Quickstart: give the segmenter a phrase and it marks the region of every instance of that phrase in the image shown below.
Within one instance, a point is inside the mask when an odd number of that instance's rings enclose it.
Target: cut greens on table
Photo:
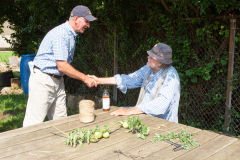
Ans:
[[[137,134],[137,138],[145,139],[148,135],[150,130],[144,123],[142,123],[139,117],[140,116],[133,116],[132,118],[130,117],[127,118],[127,120],[118,121],[108,127],[105,124],[103,128],[101,128],[98,126],[94,129],[78,128],[73,130],[68,133],[68,135],[62,131],[52,125],[48,123],[46,124],[48,124],[55,128],[67,136],[67,137],[64,142],[64,143],[69,146],[76,147],[79,143],[79,147],[82,147],[84,142],[89,144],[90,142],[94,143],[99,141],[102,137],[107,138],[109,137],[111,132],[109,129],[115,125],[120,123],[120,127],[122,127],[129,130],[125,132],[130,132],[134,133],[139,132],[139,134]]]
[[[162,141],[167,139],[168,140],[179,139],[179,142],[181,142],[183,146],[183,148],[189,150],[197,147],[201,145],[201,144],[196,141],[197,140],[192,139],[193,134],[194,135],[198,135],[195,133],[190,133],[186,131],[183,128],[181,132],[182,133],[178,133],[172,132],[168,134],[162,134],[160,135],[156,133],[152,140],[152,142]]]

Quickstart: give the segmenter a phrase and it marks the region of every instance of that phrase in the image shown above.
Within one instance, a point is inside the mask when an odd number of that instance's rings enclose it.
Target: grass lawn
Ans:
[[[23,123],[27,102],[28,96],[23,93],[21,94],[14,94],[0,95],[0,132],[2,132],[12,130],[14,129],[21,128]],[[76,110],[67,110],[67,114],[68,116],[79,113],[78,109]],[[47,115],[44,121],[48,121]]]
[[[14,56],[14,52],[11,51],[7,52],[9,51],[3,52],[0,51],[0,62],[7,62],[5,63],[9,64],[9,57],[10,57]]]
[[[27,101],[28,96],[23,93],[22,94],[16,95],[13,94],[3,95],[0,96],[0,132],[2,132],[18,128],[22,127],[22,123],[24,118]]]

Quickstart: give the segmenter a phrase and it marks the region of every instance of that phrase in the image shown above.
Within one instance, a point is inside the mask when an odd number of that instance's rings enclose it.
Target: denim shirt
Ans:
[[[141,87],[142,84],[150,69],[151,71],[151,79],[149,83],[147,84],[146,88],[146,92],[142,101],[139,105],[136,106],[138,109],[147,114],[153,116],[157,117],[174,122],[178,122],[178,111],[180,96],[180,81],[179,76],[177,72],[174,67],[171,66],[168,70],[166,77],[157,98],[153,99],[156,91],[156,87],[155,85],[159,78],[163,70],[163,69],[159,70],[156,74],[146,65],[140,69],[128,75],[122,74],[123,75],[118,74],[114,76],[115,79],[117,83],[117,88],[121,90],[123,93],[127,93],[127,89],[131,89]]]

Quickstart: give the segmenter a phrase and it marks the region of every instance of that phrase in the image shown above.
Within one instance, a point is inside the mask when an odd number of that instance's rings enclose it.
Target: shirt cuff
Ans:
[[[115,80],[117,84],[117,87],[122,93],[126,94],[127,90],[126,84],[124,84],[124,81],[123,83],[121,75],[118,74],[114,76]]]

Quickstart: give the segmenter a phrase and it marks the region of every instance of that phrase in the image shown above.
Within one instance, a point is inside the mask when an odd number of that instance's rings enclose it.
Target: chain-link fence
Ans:
[[[203,37],[201,36],[196,37],[196,31],[198,30],[200,35],[202,30],[207,28],[204,23],[197,25],[192,25],[191,39],[196,40],[194,39],[199,39],[193,43],[191,47],[195,51],[193,51],[200,61],[197,67],[206,67],[206,64],[214,63],[212,71],[210,73],[211,79],[206,81],[203,77],[199,76],[196,83],[188,83],[186,87],[181,91],[187,93],[186,98],[180,103],[179,114],[179,118],[182,123],[197,127],[204,129],[219,130],[223,130],[224,128],[225,104],[226,100],[227,78],[228,73],[227,62],[229,46],[229,37],[225,34],[219,34],[220,29],[212,29],[208,32],[212,32]],[[213,23],[218,22],[220,27],[229,28],[230,26],[229,20],[220,20],[216,21],[211,22]]]
[[[235,48],[233,64],[233,75],[231,81],[232,91],[231,98],[231,102],[230,117],[231,115],[229,122],[229,130],[231,133],[235,133],[236,135],[240,135],[240,91],[239,93],[240,85],[240,54],[239,56],[240,50],[240,43],[239,39],[240,35],[240,19],[238,19],[236,23],[235,37]]]
[[[196,74],[195,77],[197,79],[191,82],[190,78],[181,80],[181,85],[184,86],[181,90],[181,96],[179,108],[179,122],[188,125],[204,129],[223,131],[224,127],[226,102],[227,89],[228,67],[230,19],[220,19],[212,21],[215,27],[209,28],[205,23],[192,23],[192,21],[185,21],[188,25],[190,30],[186,30],[186,34],[185,38],[190,40],[190,49],[187,54],[191,55],[188,61],[190,68],[196,68],[196,73],[198,68],[203,70],[204,74]],[[124,35],[125,39],[117,34],[121,31],[109,30],[109,26],[99,26],[78,37],[77,45],[74,57],[73,66],[78,70],[86,74],[93,74],[99,77],[110,77],[114,75],[114,35],[118,35],[116,53],[118,59],[117,68],[119,74],[129,74],[139,69],[147,63],[147,55],[146,51],[151,49],[154,46],[148,45],[157,42],[164,42],[170,45],[172,44],[168,40],[167,31],[162,28],[152,28],[145,23],[128,23],[129,30],[128,34]],[[238,54],[239,50],[239,45],[238,38],[240,34],[239,27],[240,23],[237,22],[235,51],[232,83],[231,108],[229,112],[231,116],[229,123],[229,132],[235,135],[240,135],[240,103],[239,98],[240,94],[238,90],[240,86],[239,80],[240,58]],[[104,88],[110,88],[110,95],[113,95],[113,86],[99,86],[96,88],[88,88],[83,82],[69,78],[65,78],[66,89],[68,93],[87,94],[101,97]],[[134,106],[137,101],[140,89],[127,90],[127,94],[123,94],[118,90],[115,105],[120,106]],[[172,64],[181,74],[187,74],[179,67],[182,61],[177,61]],[[173,59],[178,56],[178,49],[173,50]],[[174,37],[179,35],[173,33]],[[164,25],[159,23],[159,26]],[[211,77],[205,77],[209,75]]]

